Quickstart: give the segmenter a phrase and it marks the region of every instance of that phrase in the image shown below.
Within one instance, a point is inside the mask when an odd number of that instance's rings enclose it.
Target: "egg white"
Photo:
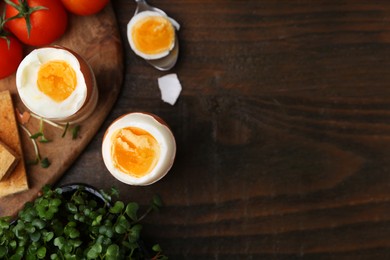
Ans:
[[[105,134],[102,145],[102,154],[103,160],[108,170],[115,178],[124,183],[138,186],[149,185],[156,182],[165,176],[171,168],[175,159],[176,149],[176,144],[174,136],[168,127],[158,121],[152,115],[141,113],[129,113],[119,118],[110,125]],[[150,133],[156,140],[160,147],[160,156],[156,165],[151,172],[141,177],[135,177],[121,171],[114,165],[111,154],[113,133],[114,134],[117,130],[129,127],[136,127],[144,130]]]
[[[140,51],[136,48],[134,41],[132,37],[132,32],[134,25],[135,25],[141,20],[147,17],[156,16],[160,16],[165,18],[168,19],[174,28],[178,29],[180,27],[178,23],[169,17],[158,12],[152,11],[144,11],[139,13],[132,17],[127,26],[127,34],[128,40],[132,50],[139,56],[145,59],[150,60],[158,59],[167,56],[174,47],[175,43],[175,40],[173,40],[169,50],[160,53],[154,54],[147,54]]]
[[[77,58],[70,52],[64,49],[51,47],[34,49],[32,52],[27,55],[19,65],[16,75],[16,83],[18,92],[21,99],[25,106],[34,113],[42,117],[50,119],[59,119],[68,117],[76,113],[83,105],[87,97],[87,88],[84,76],[80,69],[80,64]],[[37,83],[38,73],[41,66],[45,63],[54,60],[67,62],[72,67],[76,74],[77,82],[76,88],[68,98],[61,102],[56,102],[39,90]]]

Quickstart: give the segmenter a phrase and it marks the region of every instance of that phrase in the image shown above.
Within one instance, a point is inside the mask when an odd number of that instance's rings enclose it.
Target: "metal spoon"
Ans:
[[[176,31],[175,39],[175,43],[174,47],[167,56],[166,56],[162,58],[153,60],[149,60],[145,59],[149,64],[153,66],[157,69],[162,71],[166,71],[172,68],[176,63],[178,58],[179,48],[179,44],[178,39]],[[136,4],[137,2],[137,7],[134,14],[135,15],[141,12],[146,11],[152,11],[160,13],[165,16],[167,16],[168,18],[172,23],[174,27],[178,30],[180,26],[179,25],[176,21],[171,18],[169,18],[164,11],[155,7],[149,5],[146,1],[147,0],[135,0]]]

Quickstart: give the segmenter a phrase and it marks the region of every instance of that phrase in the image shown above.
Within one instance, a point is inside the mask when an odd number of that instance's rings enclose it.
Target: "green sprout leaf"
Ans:
[[[73,240],[75,239],[69,241],[69,242],[73,248],[77,248],[81,246],[83,242],[80,240]]]
[[[40,240],[41,236],[41,233],[37,231],[34,232],[30,234],[30,238],[32,242],[36,242]]]
[[[58,237],[54,239],[54,245],[58,247],[61,251],[63,249],[66,243],[66,239],[63,237]]]
[[[43,231],[43,238],[44,242],[48,242],[52,240],[54,236],[54,233],[50,231],[51,232],[46,231]]]
[[[0,258],[2,258],[6,256],[8,252],[8,250],[6,246],[0,245]]]
[[[67,204],[66,202],[66,207],[68,211],[72,213],[76,213],[78,212],[78,208],[77,207],[74,203],[70,202],[68,202]]]
[[[51,141],[48,139],[43,135],[42,135],[40,140],[38,141],[42,143],[47,143]]]
[[[158,195],[154,195],[152,199],[151,205],[152,203],[152,208],[157,211],[163,206],[163,204],[160,196]]]
[[[138,204],[134,202],[131,202],[127,204],[125,211],[127,215],[131,220],[136,221],[138,220],[137,214],[139,207],[139,205]]]
[[[73,239],[76,238],[78,238],[80,236],[80,232],[76,229],[72,228],[74,229],[71,229],[69,233],[69,237]]]
[[[73,129],[72,127],[72,138],[73,140],[77,139],[79,131],[80,131],[80,125],[76,125]]]
[[[40,219],[37,218],[32,221],[32,225],[39,229],[43,229],[46,225],[46,222]]]
[[[48,168],[51,164],[51,163],[47,157],[43,158],[40,162],[42,168]]]
[[[38,132],[30,136],[31,139],[36,139],[42,136],[43,134],[40,132]]]
[[[121,201],[116,201],[113,207],[112,206],[109,210],[110,213],[118,214],[116,213],[121,213],[124,208],[124,203]]]
[[[114,236],[114,232],[111,226],[107,225],[106,225],[99,227],[99,233],[106,236],[106,237],[111,238]]]
[[[61,201],[60,199],[56,198],[55,198],[51,200],[49,204],[51,206],[49,207],[58,208],[58,206],[60,206],[62,202]]]
[[[155,252],[161,252],[162,250],[160,245],[159,244],[155,244],[154,246],[153,244],[152,250]]]
[[[65,226],[64,230],[64,234],[70,238],[72,239],[80,237],[80,232],[74,227],[76,227],[76,223],[74,222],[70,222]]]
[[[68,121],[64,128],[63,133],[61,137],[64,138],[66,134],[69,127],[69,123]]]
[[[126,232],[126,228],[124,226],[120,225],[116,225],[115,228],[115,232],[118,234],[125,234]]]
[[[30,138],[36,140],[37,140],[42,143],[47,143],[51,141],[45,137],[44,134],[44,123],[43,118],[40,118],[40,122],[39,131],[36,133],[32,135],[30,135]],[[40,141],[39,139],[40,136]]]
[[[120,215],[117,220],[117,221],[114,226],[114,231],[118,234],[125,234],[127,232],[131,225],[130,224],[124,215]]]
[[[43,143],[47,143],[51,141],[47,139],[44,134],[44,122],[42,117],[40,120],[40,127],[39,131],[41,134],[40,138],[41,136],[40,142]]]
[[[129,241],[130,242],[134,242],[138,241],[140,237],[140,233],[142,228],[142,225],[138,224],[137,224],[135,225],[130,229],[129,238],[128,237]]]
[[[107,248],[106,257],[107,259],[111,260],[115,260],[119,258],[120,253],[120,249],[118,245],[117,244],[113,244],[111,245]]]
[[[93,220],[91,225],[93,226],[97,226],[100,225],[101,221],[102,221],[103,217],[102,215],[99,215]]]
[[[118,188],[114,187],[112,187],[111,190],[111,196],[114,197],[118,198],[119,196],[119,192]]]
[[[44,259],[46,256],[47,249],[43,246],[41,247],[37,250],[37,255],[38,259]]]
[[[94,244],[90,249],[87,254],[87,258],[89,259],[93,259],[97,258],[102,251],[102,245],[100,244]]]

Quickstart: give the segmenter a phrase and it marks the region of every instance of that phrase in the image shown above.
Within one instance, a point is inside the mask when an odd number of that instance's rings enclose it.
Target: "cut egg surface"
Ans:
[[[128,38],[131,47],[136,54],[146,59],[152,60],[153,59],[158,59],[167,56],[174,46],[175,42],[175,29],[170,18],[157,12],[149,11],[145,11],[139,13],[132,18],[128,24]]]
[[[25,57],[19,66],[16,75],[16,83],[18,92],[23,103],[34,113],[40,116],[48,119],[69,117],[77,112],[83,105],[87,97],[87,88],[85,79],[80,67],[80,63],[76,56],[69,51],[61,48],[48,47],[34,50]]]
[[[128,127],[117,130],[113,135],[111,139],[112,145],[111,153],[113,161],[115,167],[126,173],[139,178],[149,173],[157,164],[160,154],[160,146],[152,135],[143,129],[132,127]]]
[[[141,113],[131,113],[121,117],[112,123],[105,133],[102,146],[102,154],[104,162],[107,168],[114,177],[123,182],[132,185],[149,185],[159,180],[166,175],[172,166],[175,157],[176,149],[176,145],[174,137],[172,133],[165,123],[159,118],[153,115]]]

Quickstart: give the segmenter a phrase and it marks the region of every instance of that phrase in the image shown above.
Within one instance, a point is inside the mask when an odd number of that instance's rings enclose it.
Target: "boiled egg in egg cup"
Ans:
[[[165,122],[157,116],[152,114],[136,112],[130,113],[120,117],[111,124],[106,131],[103,139],[102,148],[102,154],[104,163],[111,174],[120,181],[129,185],[142,186],[153,184],[165,176],[172,167],[176,153],[176,144],[175,139],[171,131]]]
[[[36,49],[31,52],[23,59],[18,68],[16,75],[16,80],[17,90],[20,97],[25,106],[33,113],[45,119],[58,123],[63,124],[67,123],[72,124],[81,122],[91,115],[97,105],[98,97],[98,91],[95,77],[91,67],[80,55],[73,51],[60,46],[51,46]]]
[[[127,35],[131,49],[135,52],[135,54],[143,58],[158,69],[163,70],[167,70],[173,67],[177,61],[178,53],[178,42],[176,30],[179,30],[180,26],[177,22],[163,13],[152,11],[143,11],[132,17],[127,26]]]

